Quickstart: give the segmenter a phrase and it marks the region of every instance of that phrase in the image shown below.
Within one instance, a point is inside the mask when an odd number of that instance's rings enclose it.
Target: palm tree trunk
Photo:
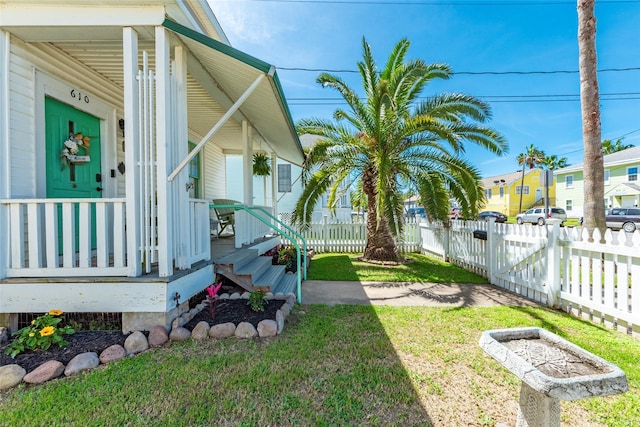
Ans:
[[[383,216],[378,217],[377,202],[377,194],[375,184],[376,174],[370,170],[366,170],[363,175],[362,179],[363,185],[363,190],[367,196],[368,203],[367,212],[367,221],[366,225],[367,231],[367,240],[363,256],[364,260],[385,261],[390,261],[397,262],[401,260],[396,243],[390,228],[388,219]]]
[[[601,143],[601,131],[599,101],[599,93],[597,75],[597,60],[595,47],[596,21],[594,12],[595,0],[578,0],[578,31],[579,53],[580,91],[584,148],[584,225],[591,233],[596,227],[603,231],[605,230],[604,193],[604,176],[603,157]]]

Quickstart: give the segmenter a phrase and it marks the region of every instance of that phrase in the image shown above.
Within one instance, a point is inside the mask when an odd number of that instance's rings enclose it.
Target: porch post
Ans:
[[[273,210],[273,215],[277,218],[278,213],[277,202],[277,158],[276,153],[272,151],[270,156],[271,162],[271,206]]]
[[[170,44],[167,30],[161,26],[157,26],[155,30],[156,76],[156,142],[157,164],[156,168],[157,202],[158,267],[160,278],[173,275],[173,234],[170,221],[173,203],[171,191],[171,183],[167,179],[172,169],[170,144],[171,126],[175,126],[170,113],[170,54],[169,50]]]
[[[0,199],[7,199],[11,197],[10,186],[10,157],[9,149],[10,145],[9,140],[9,67],[10,45],[10,37],[8,33],[0,30]],[[8,205],[0,204],[0,236],[4,236],[0,240],[0,279],[5,278],[8,265],[9,246]],[[9,326],[4,324],[0,317],[0,326]]]
[[[177,189],[176,194],[178,199],[175,207],[178,221],[173,221],[177,233],[175,237],[176,241],[177,260],[176,264],[179,269],[188,269],[191,265],[189,259],[192,239],[196,237],[192,233],[190,211],[189,194],[187,185],[189,181],[188,168],[184,168],[179,174],[177,179],[173,182],[173,186]],[[187,95],[186,90],[186,53],[181,46],[175,46],[174,51],[174,58],[176,66],[174,72],[177,86],[175,99],[172,106],[178,121],[174,124],[177,138],[173,142],[176,146],[177,159],[184,159],[188,153]]]
[[[252,133],[249,123],[243,119],[242,124],[243,152],[243,180],[244,184],[243,193],[243,203],[248,206],[253,206],[253,170],[252,166],[253,164],[252,137],[251,139]]]
[[[136,277],[142,275],[141,254],[140,249],[141,245],[140,234],[140,182],[138,149],[140,142],[139,138],[138,99],[138,84],[136,80],[138,69],[138,35],[132,27],[123,27],[124,101],[125,139],[125,165],[128,170],[125,176],[126,196],[126,223],[127,261],[129,277]]]

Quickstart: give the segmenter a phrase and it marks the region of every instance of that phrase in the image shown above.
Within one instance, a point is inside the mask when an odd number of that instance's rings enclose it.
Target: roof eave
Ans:
[[[295,146],[296,155],[292,156],[290,155],[281,158],[297,165],[301,165],[304,158],[304,153],[291,116],[290,111],[286,102],[280,81],[275,71],[275,67],[263,61],[219,41],[206,36],[171,20],[167,19],[161,24],[166,28],[182,36],[214,50],[247,66],[261,73],[265,74],[270,85],[273,97],[279,106],[282,116],[286,122],[291,139]]]

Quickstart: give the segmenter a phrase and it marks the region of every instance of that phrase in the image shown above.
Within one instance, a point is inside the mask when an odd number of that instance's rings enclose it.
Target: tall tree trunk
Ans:
[[[606,227],[605,220],[604,191],[604,174],[603,157],[601,143],[601,129],[599,103],[599,93],[597,75],[597,61],[595,43],[596,27],[595,10],[595,0],[578,0],[577,8],[578,16],[578,31],[579,53],[580,88],[584,151],[584,225],[591,233],[596,227],[604,232]]]
[[[367,196],[368,203],[367,212],[367,221],[366,225],[367,233],[367,240],[363,256],[364,260],[385,261],[392,261],[396,262],[401,260],[396,243],[390,228],[388,219],[382,215],[378,219],[377,202],[377,195],[375,181],[377,177],[375,172],[368,168],[364,173],[362,178],[363,186],[363,190]]]

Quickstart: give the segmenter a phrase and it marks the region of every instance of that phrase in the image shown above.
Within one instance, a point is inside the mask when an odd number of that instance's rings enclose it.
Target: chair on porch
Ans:
[[[220,208],[215,206],[220,205],[241,205],[241,203],[237,201],[228,199],[213,199],[212,202],[214,206],[213,208],[215,212],[217,218],[216,231],[217,231],[216,236],[219,236],[229,225],[232,231],[231,235],[235,234],[235,208]],[[218,232],[217,229],[218,225],[220,228]],[[212,220],[212,227],[214,224]]]

